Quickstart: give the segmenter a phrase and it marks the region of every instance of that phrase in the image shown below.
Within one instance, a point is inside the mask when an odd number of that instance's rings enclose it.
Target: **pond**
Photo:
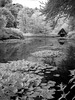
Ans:
[[[13,62],[7,63],[0,63],[0,74],[1,80],[0,84],[1,84],[0,90],[1,88],[0,100],[6,100],[8,97],[12,99],[13,100],[70,100],[68,99],[72,100],[73,96],[75,96],[75,86],[74,81],[75,83],[75,78],[73,78],[73,76],[75,77],[75,75],[71,74],[71,72],[69,71],[60,70],[60,67],[58,70],[57,66],[56,66],[45,64],[36,63],[37,59],[34,58],[31,54],[31,53],[35,53],[37,51],[54,50],[52,51],[60,50],[64,50],[64,49],[68,44],[70,41],[65,40],[65,43],[63,44],[59,43],[63,41],[63,39],[59,38],[47,37],[29,37],[31,38],[26,38],[23,40],[12,40],[0,42],[0,60],[2,60],[2,57],[4,61],[10,61],[14,60]],[[24,60],[30,60],[35,62],[26,61]],[[17,60],[19,61],[14,61]],[[73,73],[75,72],[74,70]],[[13,96],[12,94],[13,92]],[[5,94],[2,94],[3,93]],[[6,98],[3,98],[4,97]]]
[[[5,94],[1,95],[3,94],[0,95],[0,100],[5,100],[9,97],[10,98],[13,100],[74,100],[72,98],[75,94],[74,90],[75,92],[75,85],[72,86],[73,82],[75,82],[74,79],[71,74],[69,71],[65,71],[64,73],[64,70],[57,69],[57,66],[50,65],[46,64],[42,64],[34,62],[26,61],[24,59],[28,60],[32,60],[35,61],[35,58],[32,57],[31,53],[33,53],[37,51],[50,50],[64,50],[64,47],[68,44],[67,40],[62,46],[59,42],[61,39],[49,37],[35,37],[33,38],[26,38],[23,40],[22,41],[14,40],[7,41],[0,43],[1,48],[5,48],[3,50],[5,51],[1,52],[0,53],[3,54],[3,53],[6,55],[2,55],[0,56],[5,58],[3,59],[8,61],[13,60],[17,60],[19,61],[15,61],[8,63],[1,63],[0,66],[0,73],[1,81],[0,83],[2,87],[0,87],[0,89],[4,89],[5,91],[2,90],[1,93],[3,92]],[[72,77],[73,79],[69,79]],[[17,98],[18,98],[20,99],[15,99]],[[4,98],[2,97],[5,97],[5,99]],[[15,96],[16,98],[14,99]],[[13,92],[13,96],[12,94]],[[21,60],[22,59],[24,60]],[[68,99],[65,99],[66,98]]]
[[[46,50],[57,49],[61,49],[62,46],[63,48],[66,43],[63,45],[60,44],[58,40],[58,37],[54,38],[55,37],[27,37],[23,40],[16,40],[12,39],[14,40],[9,40],[1,42],[0,43],[0,48],[1,46],[0,50],[1,54],[0,52],[0,62],[2,60],[6,61],[21,60],[23,59],[28,60],[37,60],[31,56],[31,52],[32,53],[36,51]]]

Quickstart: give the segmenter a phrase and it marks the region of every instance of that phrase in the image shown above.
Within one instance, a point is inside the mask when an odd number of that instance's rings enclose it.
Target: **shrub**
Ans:
[[[23,39],[24,38],[23,34],[24,33],[19,30],[20,29],[13,28],[4,28],[5,33],[7,33],[10,39],[10,37],[13,37],[13,39],[16,38],[22,38]]]
[[[0,30],[0,40],[9,39],[24,39],[23,32],[22,33],[19,29],[13,28],[3,28],[1,29]]]
[[[15,20],[14,16],[12,14],[7,8],[3,7],[4,8],[0,8],[0,17],[4,16],[6,19],[7,23],[6,27],[12,27]]]
[[[20,38],[24,38],[23,34],[25,34],[23,32],[16,28],[11,28],[11,30],[10,28],[11,32],[14,36],[18,36]]]

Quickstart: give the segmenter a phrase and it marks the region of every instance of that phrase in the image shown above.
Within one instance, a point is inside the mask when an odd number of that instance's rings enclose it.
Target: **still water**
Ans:
[[[61,98],[61,100],[63,100],[65,99],[60,97],[64,94],[63,93],[60,87],[59,86],[63,87],[61,85],[65,86],[66,87],[65,83],[66,84],[67,84],[69,80],[69,77],[67,76],[70,76],[68,72],[64,73],[58,73],[60,72],[56,70],[56,66],[37,66],[36,68],[36,65],[32,67],[30,68],[31,67],[27,67],[31,69],[25,70],[24,66],[22,70],[21,71],[21,67],[19,70],[13,71],[11,72],[14,73],[15,73],[15,76],[20,75],[16,73],[18,73],[22,74],[22,78],[24,73],[24,75],[24,79],[28,77],[28,78],[27,82],[31,82],[30,84],[28,83],[27,84],[28,87],[25,88],[24,94],[22,93],[24,92],[18,92],[22,94],[23,94],[23,97],[25,94],[25,99],[27,95],[27,99],[30,100],[32,99],[30,98],[31,96],[33,100],[49,100],[54,99],[52,100],[57,100]],[[0,43],[0,47],[1,46],[0,50],[3,48],[3,49],[2,53],[1,51],[0,52],[0,54],[4,54],[2,55],[0,55],[0,59],[2,57],[4,57],[4,60],[8,60],[8,61],[25,59],[27,60],[31,58],[32,61],[31,53],[33,53],[37,51],[46,50],[58,50],[63,48],[67,44],[67,40],[62,46],[59,42],[59,39],[58,38],[42,37],[35,37],[33,38],[25,38],[25,39],[21,41],[15,40],[6,41],[2,43]],[[14,74],[12,74],[13,76],[14,76]],[[25,77],[26,76],[27,74],[27,77]],[[21,99],[21,94],[20,97]],[[28,96],[27,94],[28,92]],[[40,97],[39,95],[40,93]],[[69,100],[68,98],[67,100]],[[72,100],[71,98],[70,100]],[[46,99],[43,99],[44,98]]]
[[[25,59],[26,59],[30,57],[31,55],[31,53],[38,51],[45,50],[49,50],[53,48],[51,47],[56,48],[60,47],[60,44],[58,43],[58,39],[45,37],[36,37],[32,38],[27,38],[21,43],[20,48],[18,51],[18,54],[21,54],[19,55],[21,59],[21,57]]]
[[[1,59],[9,61],[18,60],[22,60],[23,59],[28,60],[32,59],[31,54],[32,53],[37,51],[46,50],[50,50],[54,48],[54,49],[58,49],[64,46],[63,44],[62,46],[59,42],[57,36],[56,38],[50,37],[28,37],[23,40],[18,41],[20,40],[14,40],[6,41],[2,43],[0,43],[0,48],[1,46],[0,51],[1,52],[2,52],[0,55],[0,61]]]

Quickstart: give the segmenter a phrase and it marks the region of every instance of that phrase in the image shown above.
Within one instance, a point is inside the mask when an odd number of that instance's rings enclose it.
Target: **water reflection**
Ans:
[[[58,40],[54,38],[44,37],[35,37],[31,38],[26,38],[25,40],[20,47],[22,48],[18,50],[22,50],[23,55],[23,59],[24,57],[25,59],[30,56],[32,55],[30,54],[36,51],[45,50],[50,50],[52,46],[56,47],[55,46],[57,47],[59,45]],[[20,52],[21,54],[21,51]]]
[[[68,40],[64,37],[60,38],[62,37],[58,38],[58,41],[60,44],[61,45],[65,44],[67,41]]]
[[[53,46],[54,49],[55,48],[59,48],[60,47],[61,49],[59,42],[58,43],[58,38],[46,37],[28,37],[30,38],[25,38],[22,42],[22,40],[19,42],[14,42],[14,39],[11,43],[9,42],[5,43],[7,42],[0,43],[1,47],[2,46],[4,53],[1,55],[5,55],[1,57],[4,57],[0,59],[3,59],[7,61],[11,61],[16,60],[26,59],[26,61],[28,57],[31,57],[31,53],[36,52],[34,51],[47,50],[51,50]]]

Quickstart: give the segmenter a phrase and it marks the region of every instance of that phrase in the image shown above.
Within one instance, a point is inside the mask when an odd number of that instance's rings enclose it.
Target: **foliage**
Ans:
[[[0,99],[3,100],[70,100],[74,100],[75,98],[75,67],[73,66],[74,68],[66,67],[69,65],[75,65],[74,62],[75,62],[74,59],[75,58],[74,55],[75,47],[71,46],[70,46],[68,50],[66,52],[66,59],[70,59],[68,60],[66,60],[63,58],[62,62],[64,59],[65,61],[65,64],[64,64],[61,62],[60,66],[58,65],[57,67],[55,64],[51,63],[39,63],[31,62],[23,60],[21,60],[5,63],[0,63]],[[46,54],[47,50],[40,52],[36,52],[35,56],[40,56],[45,57],[49,55],[51,56],[53,55],[54,57],[59,55],[60,56],[62,54],[58,52],[60,51],[55,51],[53,52],[51,51],[47,53]],[[64,66],[66,63],[65,69],[67,70],[64,70]],[[73,55],[72,53],[71,51],[73,51]],[[52,60],[54,60],[53,58]],[[7,51],[8,53],[8,50]]]
[[[41,12],[37,10],[37,12],[36,10],[32,16],[31,15],[31,20],[30,25],[32,29],[31,28],[31,32],[36,34],[40,33],[44,34],[49,33],[50,29],[49,24],[47,22],[46,24],[45,17],[44,15],[41,15]]]
[[[19,29],[11,28],[3,28],[1,29],[0,30],[0,40],[13,39],[24,39],[23,32],[22,33]]]
[[[74,31],[75,29],[75,18],[74,17],[70,17],[69,20],[68,24],[70,28],[70,31]]]
[[[16,19],[18,14],[19,10],[23,8],[23,6],[22,5],[17,3],[18,4],[12,4],[12,0],[0,0],[0,5],[1,9],[0,7],[1,11],[0,12],[3,12],[1,13],[6,15],[4,16],[6,16],[8,21],[7,22],[6,28],[7,27],[16,27],[17,25]],[[8,11],[6,11],[7,9]],[[7,12],[7,16],[6,13]],[[13,18],[12,19],[12,17],[13,17]]]
[[[75,71],[75,70],[71,70],[70,69],[69,74],[67,78],[69,78],[67,84],[62,83],[64,82],[59,83],[61,84],[57,86],[58,90],[57,88],[57,92],[55,96],[56,98],[53,100],[70,100],[68,99],[73,100],[75,99],[74,89],[75,91],[75,73],[74,75]],[[60,94],[60,98],[59,96]]]
[[[12,14],[16,19],[18,14],[18,12],[24,7],[20,4],[16,3],[17,4],[8,4],[4,6],[12,13]]]
[[[25,12],[27,13],[28,17],[31,17],[32,15],[35,11],[35,10],[31,8],[25,7]]]
[[[18,14],[17,20],[18,24],[18,28],[25,33],[26,33],[29,27],[29,23],[30,19],[27,14],[25,10],[25,8],[24,8],[20,10]]]
[[[0,99],[3,100],[64,100],[62,99],[67,100],[69,100],[70,97],[70,100],[74,100],[75,96],[74,92],[75,90],[75,70],[70,70],[69,72],[69,76],[65,73],[61,75],[61,73],[58,74],[57,67],[46,65],[48,64],[44,65],[43,65],[39,63],[27,62],[29,61],[21,60],[22,61],[18,60],[20,61],[15,61],[8,63],[4,64],[0,63]],[[64,76],[66,80],[65,79],[65,84],[64,81]]]
[[[6,27],[12,27],[13,26],[14,18],[14,17],[9,10],[4,7],[5,8],[0,8],[0,17],[4,16],[5,17],[6,17],[7,24]]]
[[[11,13],[14,17],[15,21],[14,20],[13,27],[16,28],[17,26],[17,18],[18,12],[24,7],[20,4],[16,3],[17,4],[6,4],[5,6]]]
[[[67,37],[69,38],[67,39],[71,39],[74,40],[75,38],[75,31],[71,31],[69,32]]]
[[[12,0],[0,0],[0,7],[3,7],[7,4],[12,3]]]
[[[45,68],[46,67],[39,64],[26,61],[22,60],[23,61],[12,62],[9,64],[7,63],[6,65],[2,64],[0,64],[0,75],[1,73],[0,88],[1,88],[0,95],[1,100],[3,99],[4,100],[8,99],[9,100],[15,100],[19,99],[18,100],[22,99],[23,100],[25,99],[30,100],[28,99],[32,100],[31,99],[35,100],[36,98],[41,99],[48,99],[53,98],[52,94],[53,95],[55,91],[55,89],[53,89],[53,87],[55,84],[55,82],[54,81],[50,81],[46,84],[47,83],[43,83],[42,79],[44,78],[43,75],[44,74],[43,71]],[[53,69],[55,68],[50,68]],[[2,66],[2,70],[1,68]],[[52,89],[49,89],[50,88]]]
[[[5,18],[3,17],[5,16],[1,17],[0,18],[0,29],[6,26],[6,22],[7,23]]]
[[[69,31],[73,31],[75,28],[75,23],[74,25],[75,21],[75,15],[74,11],[75,7],[75,1],[73,0],[65,0],[67,1],[63,0],[59,0],[61,1],[55,0],[48,0],[46,4],[42,10],[42,13],[45,14],[47,22],[48,20],[52,23],[50,24],[53,29],[57,27],[58,27],[58,30],[62,24],[62,22],[64,23],[67,22],[66,20],[68,20],[67,26],[68,25],[70,27],[66,29]],[[65,22],[63,21],[61,21],[65,18]],[[61,22],[59,22],[60,20]]]
[[[50,27],[49,27],[49,24],[47,24],[44,20],[45,19],[45,16],[43,16],[43,15],[41,16],[41,12],[40,12],[38,10],[33,13],[33,10],[30,9],[24,8],[19,12],[17,20],[18,19],[18,23],[19,23],[18,28],[21,29],[21,31],[23,31],[25,34],[26,32],[35,33],[35,34],[43,33],[44,34],[44,33],[49,33]],[[32,12],[31,11],[32,11]],[[31,12],[31,13],[30,12]],[[33,13],[33,14],[32,13]]]
[[[59,18],[60,16],[66,14],[64,15],[73,16],[74,18],[75,14],[74,12],[75,6],[75,1],[73,0],[65,0],[67,1],[63,0],[48,0],[45,6],[42,11],[44,15],[45,14],[47,18],[47,19],[56,17],[58,14]]]
[[[42,63],[47,64],[51,66],[56,66],[57,64],[57,60],[56,62],[57,56],[59,59],[60,55],[61,57],[63,53],[61,51],[55,50],[57,51],[51,50],[42,50],[44,51],[40,50],[42,51],[37,51],[33,53],[30,54],[35,57],[36,57],[36,58],[41,60],[41,62],[44,62]]]
[[[31,17],[32,21],[31,19],[32,31],[32,33],[38,34],[39,33],[44,33],[45,30],[44,25],[45,27],[45,22],[42,20],[44,20],[44,16],[39,15],[42,14],[38,11],[36,11]]]
[[[9,39],[10,37],[15,38],[20,38],[18,39],[23,38],[24,38],[23,35],[23,31],[22,33],[19,29],[15,28],[4,28],[4,31],[9,35]]]

